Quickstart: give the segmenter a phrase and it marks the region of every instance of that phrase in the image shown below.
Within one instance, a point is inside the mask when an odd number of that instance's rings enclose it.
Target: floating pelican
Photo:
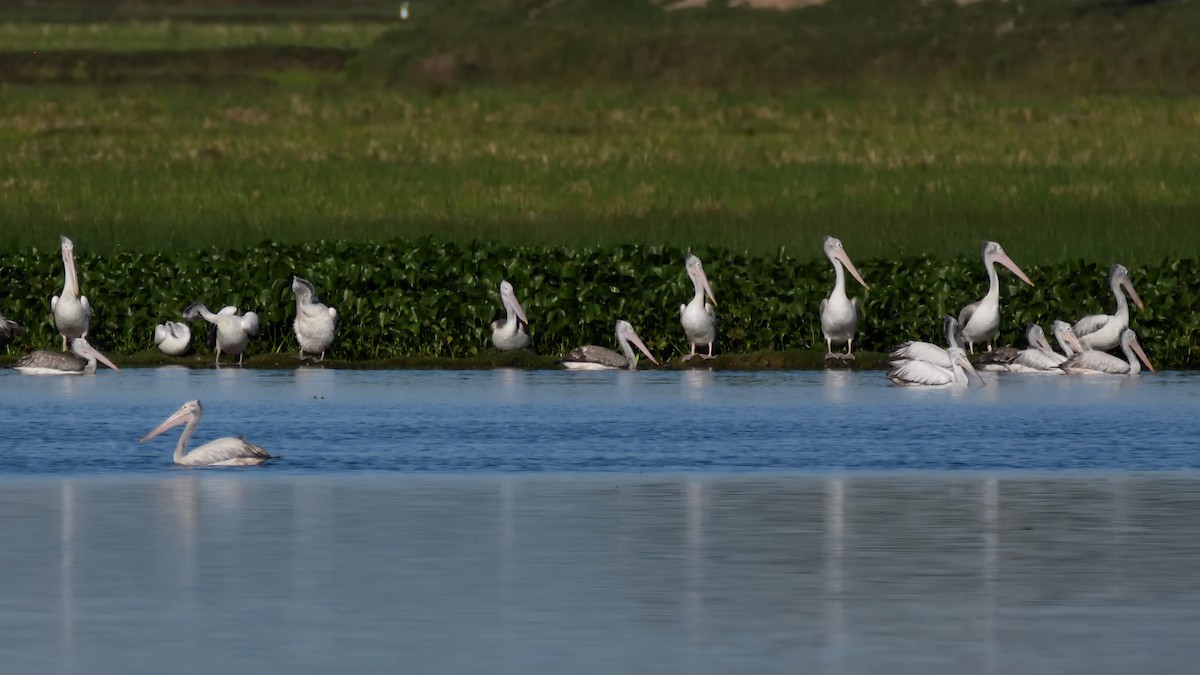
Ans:
[[[1075,323],[1074,331],[1080,342],[1085,348],[1106,351],[1113,349],[1120,343],[1122,334],[1129,324],[1129,307],[1122,289],[1126,290],[1140,310],[1145,307],[1133,287],[1127,270],[1123,265],[1114,263],[1110,270],[1108,281],[1117,303],[1115,315],[1088,315]]]
[[[829,296],[821,302],[819,311],[823,335],[827,342],[828,351],[826,358],[842,358],[853,359],[852,350],[852,342],[855,336],[860,307],[858,299],[849,299],[845,290],[844,266],[865,289],[869,288],[845,252],[842,242],[837,238],[826,236],[823,243],[824,252],[831,262],[835,271],[835,284]],[[844,354],[833,354],[832,347],[834,343],[846,345],[848,351]]]
[[[928,342],[909,341],[902,344],[890,354],[891,366],[898,367],[909,361],[922,361],[945,368],[953,368],[953,362],[947,349]],[[944,331],[948,347],[957,347],[961,349],[962,345],[958,321],[952,315],[944,315],[943,320]]]
[[[974,366],[979,370],[993,372],[1009,372],[1009,364],[1013,362],[1022,350],[1009,346],[1000,346],[982,354],[974,361]],[[1044,332],[1037,324],[1031,324],[1027,327],[1026,338],[1029,349],[1039,350],[1044,346],[1049,351],[1049,346],[1045,339]]]
[[[235,466],[258,465],[273,457],[263,448],[246,441],[241,437],[226,437],[217,439],[185,453],[188,442],[199,423],[203,412],[202,405],[198,399],[186,403],[176,412],[140,440],[144,442],[175,426],[187,423],[176,446],[173,459],[176,464],[191,466]]]
[[[1064,354],[1055,353],[1046,340],[1044,333],[1039,326],[1036,336],[1038,347],[1019,351],[1007,365],[1009,372],[1030,372],[1056,374],[1064,373],[1059,366],[1075,353],[1083,351],[1083,347],[1075,336],[1070,324],[1057,319],[1053,325],[1053,332]]]
[[[963,308],[958,318],[964,339],[972,352],[975,343],[984,343],[990,351],[993,341],[998,334],[1000,322],[999,281],[995,265],[998,261],[1031,286],[1035,285],[996,242],[985,241],[983,245],[983,260],[989,276],[989,289],[984,298]]]
[[[911,360],[889,370],[886,375],[895,384],[905,386],[941,387],[946,386],[966,386],[968,382],[968,374],[974,377],[983,385],[982,379],[967,359],[965,351],[959,347],[952,347],[947,350],[953,365],[949,368],[922,361]]]
[[[616,336],[624,356],[604,347],[589,345],[577,348],[564,357],[560,362],[565,368],[577,370],[604,370],[623,369],[636,370],[638,357],[631,347],[631,342],[657,366],[657,361],[627,321],[619,320],[616,323]]]
[[[73,243],[68,237],[60,237],[62,259],[65,267],[65,278],[62,296],[52,296],[51,302],[52,312],[56,327],[63,338],[63,351],[67,350],[68,340],[87,336],[92,312],[88,299],[81,295],[73,253]]]
[[[1098,374],[1137,375],[1142,370],[1138,358],[1153,372],[1154,368],[1138,342],[1133,330],[1126,328],[1121,333],[1120,344],[1126,359],[1122,359],[1101,351],[1087,350],[1073,355],[1060,365],[1061,369],[1070,374]]]
[[[159,349],[167,355],[178,356],[185,354],[191,349],[191,328],[186,324],[171,321],[167,321],[155,327],[154,336],[154,342]]]
[[[215,365],[219,368],[221,352],[225,352],[231,356],[238,356],[238,366],[242,365],[242,360],[251,336],[257,336],[260,326],[258,316],[253,312],[247,312],[241,316],[237,316],[237,307],[227,306],[215,314],[209,311],[206,306],[200,303],[193,303],[184,310],[183,317],[190,321],[201,317],[217,328]]]
[[[0,314],[0,345],[7,344],[15,335],[19,335],[25,333],[25,328],[16,322],[8,319]]]
[[[85,338],[77,337],[71,341],[71,353],[38,350],[20,358],[12,368],[23,375],[90,375],[95,373],[98,361],[119,373],[120,369],[101,353],[92,347]]]
[[[323,360],[324,354],[333,341],[337,316],[336,310],[321,303],[317,297],[312,283],[297,276],[292,276],[292,288],[296,301],[296,318],[294,322],[294,329],[300,348],[299,358],[303,359],[305,353],[319,354],[318,361]]]
[[[525,349],[529,348],[531,339],[526,329],[528,321],[522,307],[516,297],[513,286],[507,280],[502,280],[499,289],[501,299],[506,312],[506,318],[494,321],[490,324],[492,344],[498,349],[503,351]]]
[[[706,359],[713,359],[713,349],[716,337],[716,316],[715,311],[716,301],[700,259],[690,253],[685,260],[685,269],[694,286],[694,296],[690,302],[680,307],[680,318],[685,334],[691,345],[691,353],[682,359],[685,361],[698,355]],[[697,346],[707,346],[707,354],[697,354]],[[706,301],[706,297],[713,302],[710,306]]]

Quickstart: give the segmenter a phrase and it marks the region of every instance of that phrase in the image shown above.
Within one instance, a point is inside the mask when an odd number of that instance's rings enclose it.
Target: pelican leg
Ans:
[[[701,358],[710,359],[716,358],[713,354],[713,347],[714,343],[709,343],[708,348],[708,354],[705,356]]]
[[[220,354],[221,352],[219,346],[216,350],[215,367],[218,368],[220,367]]]
[[[685,362],[696,356],[697,356],[695,343],[691,344],[691,353],[683,357],[681,361]]]
[[[323,350],[317,360],[318,362],[322,362],[324,357],[325,352]]]
[[[244,366],[243,365],[244,352],[241,354],[239,354],[238,365],[240,367]]]
[[[62,335],[62,340],[63,346],[61,350],[65,352],[68,351],[67,343],[67,339],[65,335]]]

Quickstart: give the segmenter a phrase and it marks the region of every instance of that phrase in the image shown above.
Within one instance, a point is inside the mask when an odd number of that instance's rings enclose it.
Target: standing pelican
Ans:
[[[506,318],[493,321],[490,325],[492,343],[498,349],[504,351],[526,349],[531,345],[531,339],[526,329],[528,322],[524,310],[517,299],[512,284],[502,279],[499,289],[501,299],[506,312]]]
[[[203,412],[202,405],[198,399],[186,403],[175,413],[141,439],[140,443],[146,441],[175,426],[187,423],[176,446],[173,458],[176,464],[191,466],[235,466],[258,465],[273,457],[263,448],[246,441],[241,437],[226,437],[217,439],[185,453],[188,442],[199,423]]]
[[[827,235],[823,241],[824,252],[831,262],[835,272],[835,283],[830,295],[821,302],[819,311],[822,331],[827,343],[827,359],[834,358],[853,359],[852,344],[856,331],[860,306],[858,300],[847,298],[843,265],[865,289],[869,288],[845,252],[841,240]],[[832,349],[834,343],[846,345],[847,350],[845,354],[835,354]]]
[[[154,342],[161,351],[168,355],[179,356],[188,352],[191,346],[191,328],[186,324],[171,321],[167,321],[156,326],[154,333]]]
[[[320,355],[317,360],[322,362],[325,352],[333,341],[337,317],[337,310],[321,303],[317,297],[312,283],[293,274],[291,287],[296,299],[296,317],[294,323],[294,330],[300,347],[299,358],[303,359],[305,353]]]
[[[65,268],[65,280],[61,296],[53,296],[51,300],[52,312],[56,326],[63,339],[63,351],[67,350],[68,340],[81,337],[86,338],[89,328],[92,311],[88,299],[81,295],[73,253],[73,243],[68,237],[60,236],[62,260]]]
[[[966,386],[968,382],[968,374],[975,377],[981,384],[985,384],[967,359],[965,351],[960,347],[952,347],[947,350],[953,365],[947,368],[923,361],[907,361],[887,372],[886,376],[897,385],[934,387],[951,386]]]
[[[97,368],[97,360],[118,373],[120,369],[101,353],[90,345],[84,337],[73,338],[71,345],[71,353],[67,353],[42,350],[35,351],[19,359],[13,368],[20,373],[26,375],[93,375]]]
[[[1046,340],[1044,333],[1039,327],[1036,335],[1037,347],[1031,341],[1031,348],[1019,352],[1007,364],[1008,372],[1028,372],[1059,374],[1064,373],[1059,366],[1075,353],[1083,351],[1083,347],[1075,336],[1070,324],[1057,319],[1053,325],[1053,332],[1064,354],[1055,353]]]
[[[8,319],[0,314],[0,346],[7,344],[15,335],[19,335],[25,333],[25,328],[16,322]]]
[[[638,357],[631,347],[631,342],[657,366],[657,361],[627,321],[619,320],[616,323],[616,336],[624,356],[604,347],[589,345],[576,348],[559,362],[566,368],[576,370],[606,370],[623,369],[636,370]]]
[[[999,281],[995,266],[997,262],[1005,266],[1030,286],[1035,285],[1003,250],[999,243],[986,240],[983,245],[983,260],[989,276],[989,289],[984,298],[963,308],[958,318],[964,339],[973,354],[974,343],[986,344],[989,352],[992,348],[992,342],[998,334],[1000,322]]]
[[[238,366],[242,365],[242,360],[251,336],[257,336],[260,326],[258,316],[253,312],[247,312],[241,316],[237,316],[237,307],[227,306],[215,314],[209,311],[206,306],[200,303],[193,303],[184,310],[182,317],[190,321],[200,317],[217,327],[215,366],[220,367],[220,356],[223,351],[232,356],[238,356]]]
[[[713,351],[716,335],[716,320],[715,307],[717,303],[700,259],[690,253],[685,260],[685,269],[694,286],[694,297],[689,303],[680,306],[680,318],[685,334],[691,345],[691,353],[682,359],[685,361],[698,355],[706,359],[713,359]],[[707,346],[707,354],[697,354],[697,346]],[[706,300],[706,296],[712,302],[711,306]]]
[[[902,344],[890,354],[892,366],[897,367],[908,361],[922,361],[945,368],[953,368],[953,362],[947,349],[928,342],[909,341]],[[952,315],[944,315],[943,320],[944,331],[948,347],[962,347],[959,323]]]
[[[1122,289],[1126,290],[1140,310],[1144,305],[1132,285],[1128,271],[1122,264],[1114,263],[1110,270],[1108,281],[1117,303],[1115,315],[1088,315],[1075,323],[1074,331],[1080,342],[1085,348],[1106,351],[1113,349],[1120,343],[1122,334],[1129,324],[1129,307]]]
[[[1100,374],[1137,375],[1142,370],[1138,358],[1153,372],[1154,368],[1138,342],[1133,330],[1126,328],[1121,333],[1120,344],[1126,359],[1121,359],[1105,352],[1091,350],[1083,351],[1073,355],[1060,365],[1061,369],[1070,374]]]

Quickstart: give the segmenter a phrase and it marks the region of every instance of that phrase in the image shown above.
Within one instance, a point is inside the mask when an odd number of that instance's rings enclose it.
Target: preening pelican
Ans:
[[[941,387],[946,386],[968,386],[968,374],[975,377],[980,384],[985,384],[967,359],[965,351],[959,347],[952,347],[947,350],[953,365],[947,368],[923,361],[906,361],[887,372],[886,376],[895,384],[905,386]]]
[[[890,354],[891,366],[898,367],[909,361],[922,361],[948,369],[953,367],[953,362],[947,349],[928,342],[909,341],[902,344]],[[962,347],[960,329],[957,319],[950,315],[943,315],[943,327],[948,347]]]
[[[856,331],[860,307],[858,299],[849,299],[845,290],[844,266],[865,289],[869,288],[845,252],[841,241],[831,236],[825,236],[823,243],[824,252],[831,262],[835,272],[835,284],[829,296],[821,301],[819,311],[822,331],[827,343],[828,352],[826,358],[844,358],[853,359],[852,344]],[[847,350],[845,354],[835,354],[832,347],[836,344],[846,344]]]
[[[1088,315],[1075,323],[1074,331],[1080,342],[1085,348],[1106,351],[1113,349],[1120,343],[1123,330],[1129,327],[1129,307],[1122,289],[1126,290],[1140,310],[1145,307],[1133,287],[1127,270],[1123,265],[1115,263],[1111,267],[1108,279],[1109,285],[1116,299],[1116,312],[1112,315]]]
[[[1075,336],[1070,324],[1057,319],[1053,325],[1053,332],[1064,354],[1055,353],[1046,340],[1044,333],[1039,327],[1036,335],[1038,346],[1019,351],[1007,365],[1008,370],[1012,372],[1060,374],[1064,372],[1059,366],[1075,353],[1083,351],[1083,347]]]
[[[333,341],[336,326],[337,312],[334,308],[322,304],[316,295],[315,288],[311,282],[293,275],[291,287],[296,299],[296,317],[294,323],[294,330],[300,347],[299,358],[303,359],[305,353],[319,354],[318,361],[323,360],[324,354]]]
[[[154,336],[154,342],[159,349],[167,355],[176,356],[184,355],[190,350],[192,333],[190,327],[186,324],[171,321],[167,321],[155,327]]]
[[[88,299],[81,295],[73,253],[73,243],[68,237],[60,237],[62,259],[65,267],[65,279],[62,294],[51,298],[52,312],[57,329],[63,338],[63,352],[68,349],[68,340],[87,336],[92,312]]]
[[[999,243],[986,240],[983,245],[983,260],[989,276],[989,289],[984,298],[963,308],[960,313],[958,320],[962,328],[963,337],[972,353],[975,343],[984,343],[990,351],[993,341],[998,334],[1000,322],[999,281],[995,265],[999,263],[1005,266],[1030,286],[1035,285],[1003,250]]]
[[[15,335],[19,335],[25,333],[25,328],[16,322],[8,319],[0,314],[0,345],[7,344]]]
[[[696,347],[707,346],[707,354],[699,354],[702,358],[709,359],[714,358],[713,351],[716,335],[716,320],[715,307],[717,303],[700,259],[690,253],[685,260],[685,269],[694,286],[694,296],[690,302],[680,307],[680,318],[685,334],[691,345],[691,353],[682,359],[685,361],[698,355]],[[713,304],[706,303],[706,296]]]
[[[1070,374],[1098,374],[1137,375],[1142,370],[1138,358],[1153,372],[1154,368],[1138,342],[1133,330],[1126,328],[1121,332],[1120,343],[1125,359],[1119,358],[1104,352],[1092,350],[1083,351],[1068,358],[1059,368]]]
[[[231,356],[238,356],[238,365],[240,366],[251,336],[257,336],[260,326],[258,316],[253,312],[247,312],[241,316],[237,316],[237,308],[232,306],[225,307],[215,314],[209,311],[206,306],[200,303],[193,303],[184,310],[183,317],[189,321],[196,320],[199,316],[217,328],[215,365],[219,368],[221,352],[225,352]]]
[[[657,361],[627,321],[619,320],[616,323],[616,336],[624,355],[619,354],[610,349],[593,345],[582,346],[572,351],[559,362],[565,368],[577,370],[606,370],[623,369],[636,370],[638,358],[630,344],[634,345],[652,362],[658,365]]]
[[[176,446],[173,458],[176,464],[191,466],[235,466],[258,465],[273,457],[263,448],[246,441],[241,437],[226,437],[217,439],[185,453],[188,442],[199,423],[203,412],[202,405],[198,399],[186,403],[176,412],[140,440],[144,442],[180,424],[187,423]]]
[[[526,329],[528,322],[524,310],[517,299],[512,284],[502,279],[499,289],[501,299],[506,312],[506,318],[493,321],[490,325],[492,343],[498,349],[503,351],[525,349],[529,348],[531,339]]]
[[[95,373],[98,361],[119,373],[120,369],[101,353],[90,345],[84,337],[73,338],[71,345],[71,353],[38,350],[20,358],[12,368],[23,375],[90,375]]]

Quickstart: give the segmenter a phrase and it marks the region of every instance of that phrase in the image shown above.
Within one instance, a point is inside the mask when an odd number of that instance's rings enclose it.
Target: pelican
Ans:
[[[983,245],[983,260],[989,276],[989,289],[984,298],[963,308],[958,318],[964,339],[972,352],[975,343],[985,343],[990,352],[992,348],[992,342],[997,335],[1000,323],[999,280],[995,265],[998,261],[1031,286],[1035,285],[996,242],[985,241]]]
[[[190,466],[235,466],[258,465],[273,457],[263,448],[246,441],[241,437],[226,437],[217,439],[185,453],[188,442],[199,423],[203,412],[200,400],[193,400],[186,403],[176,412],[139,441],[144,442],[175,426],[187,423],[176,446],[173,458],[176,464]]]
[[[1070,324],[1060,320],[1055,320],[1052,330],[1064,354],[1055,353],[1046,340],[1044,333],[1039,327],[1037,331],[1038,346],[1019,351],[1007,365],[1009,372],[1030,372],[1056,374],[1064,373],[1059,366],[1075,353],[1083,351],[1083,347],[1074,334]]]
[[[25,333],[25,328],[16,322],[8,319],[0,314],[0,345],[7,344],[15,335],[19,335]]]
[[[974,377],[983,385],[982,379],[967,359],[965,351],[960,347],[952,347],[947,350],[953,366],[947,368],[923,361],[907,361],[887,372],[886,376],[895,384],[905,386],[918,386],[935,387],[952,386],[959,387],[968,385],[968,374]]]
[[[258,316],[253,312],[247,312],[241,316],[237,316],[237,308],[232,306],[225,307],[215,314],[209,311],[206,306],[200,303],[193,303],[184,310],[183,317],[189,321],[196,320],[199,316],[217,328],[215,365],[220,367],[220,356],[223,351],[232,356],[238,356],[238,366],[242,365],[242,360],[251,336],[257,335],[260,327]]]
[[[713,359],[713,349],[716,337],[716,316],[715,311],[716,301],[700,259],[690,253],[685,260],[685,269],[694,286],[694,296],[690,302],[680,307],[680,318],[686,336],[691,344],[691,353],[682,359],[685,361],[698,355],[706,359]],[[697,347],[707,345],[707,354],[697,354]],[[706,296],[713,304],[706,303]]]
[[[65,268],[65,279],[62,294],[53,296],[51,300],[52,312],[56,327],[63,338],[63,352],[68,349],[68,340],[87,336],[92,312],[88,299],[81,295],[73,253],[73,243],[68,237],[60,236],[62,260]]]
[[[658,366],[658,362],[635,332],[631,324],[620,319],[616,323],[616,336],[624,356],[604,347],[589,345],[576,348],[559,362],[566,368],[576,370],[606,370],[623,369],[636,370],[638,358],[630,344],[634,345],[653,362]]]
[[[522,307],[517,299],[512,284],[503,279],[499,287],[500,296],[506,312],[506,318],[494,321],[490,324],[492,344],[498,349],[503,351],[525,349],[530,347],[531,339],[526,329],[528,321]]]
[[[1022,350],[1009,346],[1001,346],[984,353],[977,358],[974,363],[978,370],[994,372],[1006,372],[1010,370],[1009,366],[1018,356]],[[1026,339],[1029,349],[1037,351],[1044,347],[1048,352],[1050,348],[1046,341],[1043,329],[1034,323],[1027,326]]]
[[[294,322],[294,330],[300,347],[299,358],[303,359],[305,353],[320,354],[317,360],[322,361],[325,353],[333,341],[337,317],[337,310],[321,303],[317,297],[312,283],[293,274],[291,287],[296,299],[296,318]]]
[[[1060,365],[1061,369],[1070,374],[1098,374],[1137,375],[1142,370],[1138,358],[1153,372],[1154,368],[1138,342],[1133,330],[1126,328],[1121,332],[1120,343],[1125,359],[1119,358],[1104,352],[1091,350],[1083,351],[1073,355]]]
[[[167,321],[156,326],[154,333],[154,342],[159,349],[167,355],[180,356],[188,352],[191,346],[191,328],[186,324],[171,321]]]
[[[1117,303],[1115,315],[1088,315],[1075,323],[1074,332],[1085,349],[1108,351],[1120,344],[1122,334],[1129,324],[1129,307],[1122,289],[1126,290],[1140,310],[1145,307],[1133,287],[1127,270],[1123,265],[1114,263],[1110,270],[1108,281]]]
[[[73,338],[71,345],[71,353],[38,350],[20,358],[12,368],[23,375],[93,375],[97,368],[97,360],[118,373],[120,369],[101,353],[90,345],[84,337]]]
[[[850,300],[846,294],[843,265],[865,289],[869,288],[845,252],[841,241],[831,236],[825,236],[823,243],[824,252],[831,262],[835,272],[835,284],[830,296],[821,301],[819,311],[822,331],[827,343],[828,350],[826,358],[840,358],[853,359],[852,344],[855,335],[860,307],[858,299]],[[846,344],[847,350],[845,354],[834,354],[832,348],[833,343]]]
[[[945,368],[953,368],[953,362],[947,349],[928,342],[909,341],[902,344],[890,354],[891,363],[894,367],[898,367],[909,361],[922,361]],[[961,348],[962,344],[958,321],[952,315],[944,315],[943,320],[944,330],[948,347],[957,347]]]

